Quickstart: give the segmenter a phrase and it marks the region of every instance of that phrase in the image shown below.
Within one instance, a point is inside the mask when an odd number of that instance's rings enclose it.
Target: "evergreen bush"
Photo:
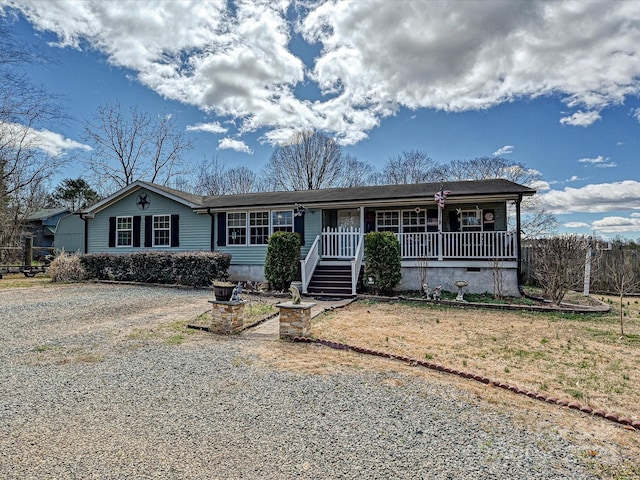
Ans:
[[[365,277],[371,277],[374,281],[373,287],[377,293],[385,295],[391,294],[401,279],[401,254],[399,241],[392,232],[371,232],[365,235]]]
[[[277,290],[284,290],[289,288],[291,282],[297,278],[300,259],[300,252],[301,242],[299,234],[291,232],[276,232],[269,238],[264,269],[264,274],[271,287]]]
[[[231,258],[229,254],[214,252],[183,252],[179,253],[159,252],[138,252],[129,254],[85,254],[80,257],[80,261],[86,272],[86,278],[101,280],[132,281],[146,283],[179,284],[193,286],[209,286],[213,279],[228,277]]]

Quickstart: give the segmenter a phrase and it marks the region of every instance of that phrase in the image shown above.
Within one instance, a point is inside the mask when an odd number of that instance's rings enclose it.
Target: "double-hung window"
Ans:
[[[116,224],[116,235],[117,241],[116,245],[119,247],[123,247],[132,246],[133,234],[133,217],[129,216],[127,217],[117,217]]]
[[[426,210],[406,210],[402,212],[402,231],[405,233],[420,233],[425,232],[426,222]]]
[[[153,218],[153,246],[170,246],[170,227],[171,223],[170,219],[170,215],[154,215]]]
[[[400,219],[398,211],[377,211],[376,214],[376,231],[388,231],[396,233],[399,233],[400,229]]]
[[[244,212],[227,213],[227,241],[228,245],[245,245],[247,238],[247,227],[246,222],[247,214]]]
[[[272,211],[272,228],[273,232],[282,231],[289,232],[293,232],[293,211],[289,210],[285,211]]]
[[[269,231],[269,212],[265,211],[260,212],[249,212],[250,245],[263,245],[268,243]]]
[[[278,231],[294,232],[293,210],[285,210],[283,211],[228,212],[226,221],[227,237],[227,245],[266,245],[271,234]]]
[[[478,231],[482,230],[482,210],[462,210],[460,214],[460,219],[462,230],[473,231]]]

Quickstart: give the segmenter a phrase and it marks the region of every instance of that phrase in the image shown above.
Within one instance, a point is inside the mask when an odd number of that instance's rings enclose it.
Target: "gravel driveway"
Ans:
[[[391,382],[403,374],[350,369],[345,373],[326,375],[276,370],[251,353],[250,343],[270,341],[244,336],[222,337],[195,330],[184,343],[175,321],[190,319],[206,310],[211,293],[203,291],[108,285],[83,285],[46,288],[0,290],[0,477],[20,479],[125,478],[245,479],[332,478],[383,479],[479,479],[543,479],[592,478],[578,449],[550,433],[529,431],[498,407],[471,401],[468,395],[454,387],[419,380]],[[314,348],[296,344],[290,348]]]

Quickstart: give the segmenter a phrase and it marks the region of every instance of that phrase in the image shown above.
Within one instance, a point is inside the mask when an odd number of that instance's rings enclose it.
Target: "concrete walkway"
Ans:
[[[240,335],[251,338],[257,338],[277,340],[279,337],[279,317],[278,315],[255,327],[243,331]],[[328,310],[332,310],[336,308],[341,308],[355,301],[355,298],[336,299],[326,300],[323,299],[317,300],[311,297],[306,297],[302,296],[302,303],[315,303],[311,310],[311,317],[312,319]],[[283,302],[290,300],[286,297]]]

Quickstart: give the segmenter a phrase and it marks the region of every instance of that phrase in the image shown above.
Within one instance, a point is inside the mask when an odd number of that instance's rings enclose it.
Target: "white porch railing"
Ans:
[[[516,236],[514,232],[496,231],[498,232],[454,232],[406,233],[396,234],[400,244],[402,258],[466,259],[517,259],[516,244]]]
[[[357,249],[361,236],[359,229],[354,227],[343,228],[341,227],[336,228],[326,227],[322,233],[322,254],[323,258],[351,259],[356,257]]]
[[[320,259],[319,248],[320,240],[320,236],[317,236],[305,258],[306,259],[300,260],[301,264],[301,276],[303,292],[301,293],[307,293],[308,286],[311,280],[314,271]]]
[[[356,250],[356,254],[355,258],[351,262],[352,284],[352,294],[355,295],[357,294],[357,286],[358,278],[361,266],[363,261],[364,255],[364,236],[360,236]]]

